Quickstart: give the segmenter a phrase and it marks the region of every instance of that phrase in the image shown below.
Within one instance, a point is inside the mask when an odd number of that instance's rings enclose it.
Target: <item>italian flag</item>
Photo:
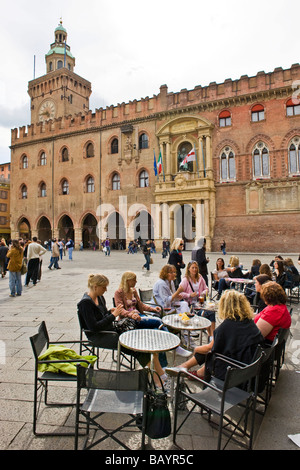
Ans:
[[[162,159],[161,150],[160,152],[157,165],[158,167],[158,173],[159,175],[162,171]]]

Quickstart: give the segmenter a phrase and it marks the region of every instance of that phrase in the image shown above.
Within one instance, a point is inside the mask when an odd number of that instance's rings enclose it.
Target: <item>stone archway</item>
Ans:
[[[151,216],[147,211],[143,210],[141,210],[136,216],[133,221],[134,237],[135,240],[138,239],[143,243],[144,242],[148,239],[154,239],[154,224],[153,220]]]
[[[52,238],[52,232],[51,225],[47,217],[43,216],[39,220],[37,224],[37,231],[38,235],[37,236],[40,241],[41,241],[42,245],[44,245],[44,242],[47,241]]]
[[[75,244],[74,235],[74,227],[72,219],[67,215],[63,215],[60,219],[58,223],[58,238],[63,239],[66,241],[69,237],[70,238],[74,241]]]
[[[29,222],[27,218],[23,217],[24,218],[21,218],[18,224],[18,229],[19,237],[21,238],[30,240],[31,238],[31,227]]]
[[[111,249],[126,249],[126,229],[123,217],[117,211],[113,212],[107,217],[106,222],[105,231],[107,232],[107,236],[110,240],[110,245]]]
[[[98,249],[99,247],[99,239],[97,235],[97,221],[95,217],[91,214],[89,212],[84,218],[82,222],[82,235],[83,247],[86,248],[91,248]]]

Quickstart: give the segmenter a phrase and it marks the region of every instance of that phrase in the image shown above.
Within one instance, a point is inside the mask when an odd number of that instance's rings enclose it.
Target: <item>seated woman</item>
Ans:
[[[267,275],[270,279],[271,281],[272,279],[272,272],[270,266],[267,264],[262,264],[259,269],[259,274],[263,274]]]
[[[283,287],[284,287],[287,278],[286,273],[284,269],[284,265],[283,261],[279,260],[276,260],[274,263],[274,267],[275,281],[280,285]]]
[[[263,337],[260,331],[253,321],[253,312],[249,303],[243,294],[234,290],[227,290],[222,296],[219,305],[218,315],[222,322],[214,331],[214,338],[209,344],[196,347],[192,358],[179,366],[174,368],[166,368],[166,372],[170,375],[175,375],[182,370],[188,370],[192,367],[198,364],[203,366],[197,371],[190,372],[197,377],[203,377],[206,371],[211,372],[211,365],[209,360],[204,364],[206,356],[209,352],[221,354],[246,364],[251,364],[258,345],[264,343]],[[223,380],[226,372],[227,365],[219,362],[219,366],[215,368],[215,374],[218,378]]]
[[[198,263],[195,261],[190,261],[187,266],[185,276],[181,282],[176,292],[177,295],[181,294],[183,299],[187,301],[189,305],[197,302],[198,296],[203,295],[205,298],[208,292],[208,288],[204,280],[199,271]],[[211,326],[207,330],[208,335],[211,336],[215,328],[215,311],[203,311],[202,316],[209,319],[211,322]]]
[[[253,300],[253,308],[255,309],[255,313],[258,313],[262,311],[266,306],[266,305],[260,294],[262,286],[267,282],[271,281],[270,280],[269,276],[265,274],[261,274],[255,277],[255,287],[256,293]]]
[[[108,278],[106,276],[99,274],[90,274],[88,280],[88,285],[89,291],[85,293],[79,303],[77,304],[79,317],[84,328],[91,331],[89,338],[95,346],[103,347],[102,341],[99,341],[99,334],[103,331],[116,331],[114,324],[115,320],[119,317],[122,310],[122,305],[119,305],[115,308],[108,310],[103,296],[107,289],[109,282]],[[131,351],[127,349],[122,349],[126,354],[130,354],[137,358],[142,367],[150,364],[150,354]],[[164,382],[165,379],[164,371],[161,366],[157,354],[154,354],[154,367],[156,371],[161,377]],[[118,345],[118,338],[114,336],[106,347],[113,349],[117,349]]]
[[[126,271],[122,276],[119,288],[114,295],[115,306],[121,305],[121,310],[120,317],[128,317],[134,320],[136,320],[138,328],[159,328],[162,324],[161,320],[153,316],[146,316],[144,312],[159,314],[161,310],[160,306],[153,307],[142,302],[135,287],[137,281],[136,274],[130,271]]]
[[[214,287],[217,291],[218,288],[219,280],[223,278],[228,278],[229,276],[227,271],[225,268],[225,263],[223,258],[218,258],[216,262],[216,269],[212,271],[215,283]]]
[[[230,267],[225,268],[228,273],[229,278],[224,278],[220,279],[218,289],[218,294],[217,299],[219,300],[224,290],[229,289],[231,280],[235,278],[237,279],[239,278],[243,278],[245,277],[239,264],[239,258],[236,256],[232,256],[230,260]]]
[[[261,265],[261,261],[259,259],[255,259],[252,261],[252,265],[250,270],[249,277],[251,279],[255,278],[254,277],[259,275],[259,270]]]
[[[284,290],[277,282],[270,281],[262,285],[260,294],[266,305],[266,308],[256,315],[254,321],[264,337],[267,344],[272,343],[280,328],[289,329],[291,324],[291,316],[286,306],[287,297]]]
[[[174,281],[177,274],[176,269],[173,265],[167,264],[161,268],[159,276],[159,280],[154,284],[153,289],[153,301],[164,308],[174,307],[174,302],[183,299],[182,294],[177,294],[175,287]]]

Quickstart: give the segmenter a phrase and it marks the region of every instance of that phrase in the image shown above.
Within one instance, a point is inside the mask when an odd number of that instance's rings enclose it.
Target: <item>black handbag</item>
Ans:
[[[118,334],[120,335],[125,332],[136,328],[136,321],[130,318],[126,317],[114,323],[114,326]]]
[[[152,439],[158,439],[168,437],[171,433],[171,421],[170,412],[168,407],[167,394],[164,389],[162,382],[158,374],[155,372],[160,380],[162,388],[158,389],[153,379],[153,375],[151,373],[151,388],[148,390],[146,398],[147,403],[146,420],[146,425],[145,434]]]

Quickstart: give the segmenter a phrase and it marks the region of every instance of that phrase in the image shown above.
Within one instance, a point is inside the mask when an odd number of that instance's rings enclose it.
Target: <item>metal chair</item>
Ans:
[[[46,364],[79,363],[78,359],[74,360],[57,360],[53,361],[47,360],[39,360],[39,357],[43,351],[47,350],[49,346],[49,337],[45,323],[43,320],[38,329],[38,333],[31,337],[30,340],[33,351],[35,361],[34,380],[34,392],[33,415],[33,433],[37,436],[74,436],[74,432],[37,432],[38,418],[43,396],[44,394],[44,405],[50,407],[58,407],[75,406],[75,402],[68,403],[54,402],[48,402],[48,384],[56,382],[56,383],[72,382],[76,383],[76,376],[66,374],[62,372],[58,373],[48,372],[39,373],[39,364]],[[63,341],[64,345],[70,344],[74,345],[80,341]],[[79,362],[84,363],[88,366],[91,362],[82,360]],[[62,344],[60,343],[51,341],[51,344]]]
[[[79,365],[77,373],[77,398],[75,432],[75,450],[78,450],[79,440],[79,432],[82,427],[87,429],[88,435],[83,444],[83,450],[91,449],[106,439],[111,438],[125,449],[132,450],[114,434],[126,428],[136,427],[136,421],[138,416],[142,433],[141,438],[141,448],[145,449],[146,394],[148,387],[148,369],[142,369],[135,371],[122,371],[85,369]],[[106,413],[128,414],[131,418],[123,424],[111,430],[111,421],[108,421],[106,425],[101,418]],[[82,391],[86,391],[86,397],[82,405],[80,403]],[[93,440],[89,442],[89,434],[92,429],[94,432]],[[98,430],[105,434],[96,440]]]
[[[264,415],[267,409],[271,397],[273,385],[274,361],[275,355],[275,351],[278,341],[278,337],[276,337],[273,342],[271,346],[262,348],[263,347],[258,347],[257,352],[255,358],[256,360],[263,352],[263,355],[259,377],[258,382],[257,407],[256,411],[260,414]]]
[[[215,424],[218,428],[218,436],[217,449],[220,450],[222,442],[222,434],[229,434],[229,437],[223,448],[224,450],[230,439],[239,438],[246,439],[248,443],[248,448],[251,449],[253,440],[255,415],[258,381],[259,374],[263,355],[250,365],[243,364],[226,357],[218,354],[214,354],[214,362],[221,361],[228,365],[224,382],[213,375],[209,382],[193,376],[188,372],[180,372],[178,375],[175,399],[173,441],[176,446],[176,435],[193,411],[198,406],[208,413],[209,423],[214,424],[211,420],[211,415],[216,415],[220,418]],[[185,376],[192,376],[197,383],[205,387],[203,390],[194,392],[184,388],[180,385]],[[177,428],[178,412],[178,408],[177,404],[184,400],[192,402],[192,406],[179,426]],[[242,411],[238,420],[231,419],[229,413],[233,407],[236,407],[241,404],[240,408]],[[249,416],[251,417],[250,427],[248,430],[248,420]],[[243,440],[237,442],[241,445],[245,445]],[[252,390],[253,378],[256,383]]]
[[[211,271],[210,276],[211,274],[210,294],[210,298],[213,299],[218,295],[218,288],[217,290],[218,281],[215,280],[214,275]],[[213,289],[215,292],[214,296],[213,294]]]
[[[280,328],[277,334],[277,343],[275,348],[274,359],[274,373],[273,382],[276,382],[278,379],[282,365],[283,365],[285,357],[285,350],[286,344],[290,334],[290,329],[286,329]]]
[[[164,310],[162,306],[158,304],[155,298],[155,296],[153,296],[153,289],[139,289],[139,295],[142,302],[148,305],[155,307],[159,306],[161,308],[161,312],[160,313],[152,312],[151,313],[152,316],[156,316],[160,318],[162,318],[164,315]],[[153,297],[154,303],[152,300]]]

